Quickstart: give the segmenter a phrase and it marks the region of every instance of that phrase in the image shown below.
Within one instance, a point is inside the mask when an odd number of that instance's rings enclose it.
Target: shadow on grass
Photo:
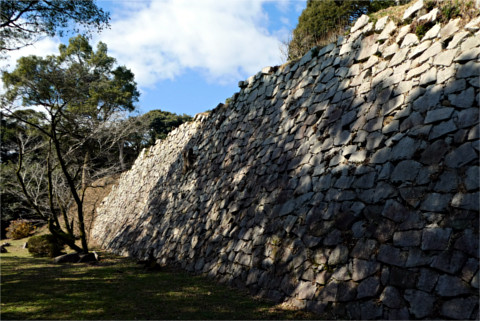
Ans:
[[[53,264],[47,259],[11,257],[1,255],[1,319],[8,319],[288,319],[313,318],[312,315],[298,311],[280,310],[270,302],[256,300],[237,290],[216,284],[204,278],[173,270],[149,271],[127,259],[109,258],[97,265],[72,264],[60,265]]]

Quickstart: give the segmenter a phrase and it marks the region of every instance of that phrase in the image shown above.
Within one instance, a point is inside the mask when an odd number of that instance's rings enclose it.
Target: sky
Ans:
[[[179,114],[194,115],[214,108],[238,91],[238,82],[244,80],[260,71],[263,67],[279,65],[285,62],[281,47],[297,24],[298,18],[306,4],[305,0],[110,0],[99,0],[96,4],[111,13],[111,28],[94,35],[91,42],[94,48],[100,40],[107,44],[109,55],[117,59],[118,65],[124,65],[133,72],[141,95],[137,104],[140,115],[153,109],[159,109]],[[58,45],[69,39],[45,38],[34,45],[12,53],[10,59],[2,64],[9,64],[10,71],[15,65],[15,60],[22,56],[33,54],[41,56],[58,53]]]

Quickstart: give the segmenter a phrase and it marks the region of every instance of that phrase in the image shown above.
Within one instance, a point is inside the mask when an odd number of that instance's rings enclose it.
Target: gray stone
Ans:
[[[458,128],[466,128],[470,127],[479,123],[479,108],[469,108],[461,111],[457,113],[458,116],[456,121],[454,122],[457,124]]]
[[[440,42],[434,42],[428,49],[424,51],[424,53],[417,59],[419,59],[419,63],[421,63],[434,56],[437,56],[443,50],[442,45]]]
[[[395,23],[391,20],[389,20],[389,21],[381,33],[378,38],[378,41],[382,41],[388,39],[391,35],[397,28]]]
[[[457,190],[458,186],[458,178],[457,174],[453,171],[446,170],[441,176],[440,176],[434,188],[434,192],[453,192]]]
[[[383,310],[382,305],[381,305],[376,302],[376,300],[370,300],[366,302],[364,302],[359,304],[360,308],[360,315],[361,315],[359,319],[368,320],[381,319]]]
[[[391,159],[392,160],[400,160],[411,159],[414,154],[416,151],[419,145],[418,141],[415,140],[409,137],[404,137],[392,148]]]
[[[447,273],[454,274],[460,271],[466,261],[466,257],[465,254],[459,251],[444,251],[435,257],[434,257],[430,266],[436,269]]]
[[[419,42],[418,38],[415,34],[411,33],[408,33],[404,38],[400,47],[401,48],[410,47],[410,46],[419,44]]]
[[[420,85],[422,86],[426,86],[430,84],[436,83],[437,77],[436,78],[437,72],[437,68],[435,67],[433,67],[421,75],[420,80]]]
[[[351,256],[355,258],[368,260],[375,251],[377,249],[377,245],[378,245],[377,241],[372,239],[361,239],[359,240],[358,240],[355,246],[351,252]]]
[[[440,32],[441,41],[443,41],[447,39],[457,32],[459,29],[458,25],[460,21],[459,17],[458,19],[452,20],[451,20],[443,27],[442,28]]]
[[[394,200],[388,200],[385,204],[385,205],[382,212],[382,216],[386,217],[396,222],[401,222],[403,221],[408,217],[409,213],[406,207],[404,206],[400,203]]]
[[[429,12],[430,13],[425,14],[417,19],[419,21],[425,24],[428,23],[430,23],[436,21],[441,12],[438,8],[434,8],[434,9]]]
[[[449,318],[462,320],[466,320],[471,319],[471,315],[476,305],[479,300],[475,297],[471,297],[467,298],[458,298],[450,300],[445,302],[441,308],[441,315]]]
[[[471,87],[458,94],[452,94],[448,96],[449,101],[455,106],[461,108],[466,108],[475,107],[474,102],[474,89],[475,88]]]
[[[353,27],[351,29],[351,33],[353,33],[358,30],[362,28],[368,24],[370,18],[366,15],[362,15],[355,23]]]
[[[297,287],[296,291],[297,295],[297,298],[303,300],[308,299],[312,299],[317,289],[316,284],[312,282],[300,281],[298,286]]]
[[[429,193],[421,205],[420,209],[423,210],[427,211],[440,212],[446,211],[449,203],[451,199],[451,195],[449,194],[433,193]]]
[[[448,147],[443,139],[441,139],[434,142],[426,148],[424,152],[421,155],[421,163],[425,164],[430,165],[438,164],[444,156],[448,150]]]
[[[352,266],[352,280],[357,282],[358,281],[362,280],[372,275],[378,271],[380,270],[380,264],[377,262],[373,261],[369,261],[358,259],[353,259]]]
[[[480,71],[480,66],[479,62],[471,61],[464,64],[459,67],[456,73],[456,78],[460,79],[463,78],[468,78],[474,76],[479,76]]]
[[[454,196],[451,202],[451,206],[467,210],[475,211],[479,211],[480,209],[480,192],[467,194],[460,192],[455,195]]]
[[[474,60],[478,58],[479,60],[480,51],[479,46],[478,48],[474,48],[467,51],[461,51],[459,55],[453,60],[456,62],[462,62]]]
[[[426,250],[445,250],[448,246],[452,230],[451,228],[428,227],[423,230],[422,241],[421,249],[425,251]]]
[[[424,2],[423,0],[419,0],[416,2],[411,6],[404,12],[402,20],[405,20],[410,18],[420,10],[424,7]]]
[[[411,247],[409,248],[408,257],[406,263],[406,267],[412,267],[425,266],[431,264],[433,260],[432,257],[427,255],[427,254],[417,247]]]
[[[386,244],[382,244],[379,250],[378,257],[377,256],[378,261],[379,261],[392,265],[399,266],[403,267],[405,264],[407,259],[407,255],[399,249]]]
[[[436,293],[441,296],[446,297],[452,297],[471,293],[469,285],[457,277],[448,275],[441,275],[438,280],[436,288]]]
[[[413,110],[420,112],[424,112],[430,109],[439,105],[441,101],[441,97],[443,89],[443,86],[439,85],[428,86],[426,91],[422,95],[422,96],[415,100],[413,104]],[[406,102],[410,102],[409,96],[406,100]]]
[[[300,178],[299,183],[294,193],[296,195],[300,195],[305,194],[312,191],[312,181],[311,176],[310,176],[307,175]]]
[[[378,49],[378,45],[376,42],[377,38],[377,34],[373,34],[367,37],[366,37],[361,41],[361,45],[359,50],[355,58],[358,61],[363,61],[368,59],[368,58],[376,53]]]
[[[416,290],[409,289],[405,291],[404,297],[409,303],[409,310],[417,319],[423,318],[430,315],[433,311],[435,301],[435,297],[425,292]]]
[[[342,245],[338,245],[331,253],[329,257],[328,264],[331,265],[335,265],[339,264],[344,263],[348,260],[349,251],[346,246]]]
[[[360,283],[357,289],[357,299],[359,299],[376,296],[379,292],[381,288],[381,286],[380,281],[378,277],[374,276],[375,277],[370,277],[366,279]]]
[[[474,257],[479,258],[479,243],[478,236],[473,233],[473,231],[468,229],[464,231],[462,235],[456,242],[454,246],[454,248],[462,251]]]
[[[390,308],[395,309],[402,308],[404,305],[404,301],[401,295],[398,290],[394,287],[390,286],[387,286],[381,294],[380,297],[381,302],[386,306]]]
[[[393,237],[394,245],[402,247],[419,246],[421,242],[421,235],[422,235],[421,231],[413,230],[411,231],[401,231],[395,232]]]
[[[472,147],[471,143],[465,143],[445,156],[445,163],[448,167],[455,168],[459,168],[468,164],[472,161],[478,158],[477,154]]]
[[[434,65],[449,66],[450,66],[458,50],[456,49],[450,49],[452,50],[448,50],[444,51],[438,55],[434,57]],[[459,56],[456,59],[460,58],[463,55]]]
[[[411,160],[404,160],[400,162],[399,162],[397,166],[395,167],[393,172],[391,176],[391,180],[394,182],[401,182],[414,181],[417,176],[419,171],[422,166],[421,164],[415,161]]]
[[[375,31],[378,32],[383,31],[383,30],[385,27],[389,18],[389,16],[384,16],[377,21],[375,25]]]
[[[436,38],[439,36],[441,28],[441,25],[439,24],[435,24],[434,26],[429,29],[421,40],[422,43],[425,43],[427,39],[428,40]]]
[[[426,292],[431,292],[436,284],[438,280],[439,274],[435,272],[430,269],[422,268],[424,269],[421,269],[417,284],[417,288]]]
[[[457,130],[457,127],[452,119],[449,120],[441,123],[433,127],[431,131],[429,136],[429,140],[433,140],[440,137],[453,132]]]
[[[432,123],[450,118],[454,111],[454,108],[439,108],[441,109],[436,109],[428,112],[424,122],[425,124]]]

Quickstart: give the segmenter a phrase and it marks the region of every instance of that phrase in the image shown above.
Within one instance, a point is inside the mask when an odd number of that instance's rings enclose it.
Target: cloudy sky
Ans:
[[[266,66],[278,65],[284,62],[280,47],[296,24],[299,16],[306,4],[305,0],[132,0],[111,1],[103,0],[96,3],[111,13],[111,28],[93,37],[92,45],[100,41],[107,43],[109,55],[117,59],[118,63],[126,66],[134,72],[141,94],[138,106],[141,114],[153,109],[161,109],[181,114],[185,113],[191,115],[211,109],[239,90],[237,84],[239,80],[244,80]],[[67,39],[55,39],[47,38],[32,46],[11,54],[10,65],[20,56],[31,54],[44,55],[58,53],[58,44]]]

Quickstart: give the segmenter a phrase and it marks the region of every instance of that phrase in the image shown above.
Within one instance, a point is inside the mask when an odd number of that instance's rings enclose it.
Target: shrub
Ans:
[[[50,234],[46,234],[42,235],[36,236],[31,237],[28,241],[28,251],[34,256],[43,256],[54,257],[60,255],[62,250],[63,250],[64,244],[59,240]]]
[[[6,233],[7,238],[15,239],[19,239],[24,238],[29,236],[30,234],[34,229],[34,227],[28,221],[24,220],[13,220],[15,221],[11,221],[9,227],[5,230],[7,230],[7,235]]]

